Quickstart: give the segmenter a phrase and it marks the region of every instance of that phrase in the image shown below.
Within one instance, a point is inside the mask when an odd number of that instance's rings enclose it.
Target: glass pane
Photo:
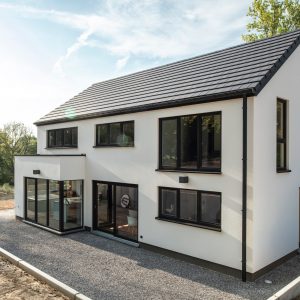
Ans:
[[[280,168],[283,169],[286,167],[285,164],[285,144],[283,143],[277,143],[277,168],[280,169]]]
[[[119,123],[114,123],[110,124],[110,144],[121,145],[122,145],[123,135],[122,137],[121,128],[121,124]]]
[[[97,201],[98,214],[97,227],[99,227],[102,229],[106,228],[105,229],[111,232],[113,231],[113,224],[112,217],[113,213],[112,208],[112,204],[110,199],[109,190],[109,185],[107,184],[97,183],[97,197],[96,201]]]
[[[180,191],[180,219],[182,219],[190,221],[197,222],[197,191],[181,190]]]
[[[35,181],[36,180],[27,178],[26,180],[27,184],[27,219],[30,220],[35,221]]]
[[[47,209],[48,211],[47,204],[47,180],[43,179],[37,179],[37,185],[38,183],[37,190],[37,222],[42,225],[47,226]]]
[[[59,181],[49,180],[49,227],[53,228],[54,229],[59,230]]]
[[[48,131],[48,147],[54,147],[55,145],[55,131],[51,130],[52,131]]]
[[[162,126],[161,130],[162,142],[161,148],[162,154],[161,152],[162,158],[162,166],[165,167],[176,168],[177,160],[177,119],[169,119],[167,120],[162,120],[161,126]]]
[[[221,115],[219,114],[217,115],[210,115],[202,117],[202,167],[206,168],[221,169]]]
[[[72,129],[66,128],[68,129],[64,129],[64,146],[71,146],[72,144]]]
[[[277,138],[279,139],[283,139],[284,137],[284,103],[280,101],[277,101]]]
[[[99,145],[107,145],[109,143],[108,128],[108,124],[102,124],[97,126],[97,140],[96,144]]]
[[[138,230],[138,207],[137,188],[133,187],[117,185],[116,188],[116,229],[119,236],[125,237],[133,240],[137,240]]]
[[[177,216],[177,190],[165,189],[161,189],[161,215],[169,217],[172,217],[176,218]]]
[[[181,160],[180,164],[181,168],[194,169],[198,168],[197,167],[197,116],[188,116],[184,117],[181,117]]]
[[[63,218],[64,230],[72,229],[74,228],[78,228],[82,226],[82,181],[80,180],[71,180],[69,181],[64,181],[64,214]]]
[[[78,143],[78,139],[77,132],[78,132],[77,128],[73,128],[72,131],[72,146],[75,147],[76,147]]]
[[[201,193],[201,221],[204,222],[216,224],[220,225],[221,223],[221,197],[219,194],[207,193]]]
[[[122,145],[125,146],[133,146],[134,144],[134,122],[127,122],[123,123],[123,130]]]
[[[55,137],[56,135],[55,146],[59,147],[62,146],[63,146],[63,130],[59,130],[61,129],[57,130],[56,129],[56,133]]]

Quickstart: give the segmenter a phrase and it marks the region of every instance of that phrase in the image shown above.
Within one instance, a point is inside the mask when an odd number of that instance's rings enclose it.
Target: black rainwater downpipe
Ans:
[[[242,281],[246,283],[247,271],[246,267],[247,259],[246,261],[247,255],[247,97],[245,94],[243,97],[243,163],[242,186]]]

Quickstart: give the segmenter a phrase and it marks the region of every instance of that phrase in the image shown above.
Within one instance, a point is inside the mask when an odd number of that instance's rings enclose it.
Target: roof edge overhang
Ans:
[[[126,108],[106,111],[102,112],[81,115],[73,118],[67,118],[67,117],[48,120],[42,121],[38,121],[34,123],[36,126],[40,126],[67,122],[78,121],[89,119],[119,115],[135,113],[170,108],[195,104],[214,102],[218,101],[231,100],[239,98],[254,96],[256,95],[256,89],[249,88],[245,89],[236,91],[232,91],[216,94],[206,95],[180,99],[176,100],[168,101],[164,103],[157,103]]]
[[[263,78],[256,86],[254,89],[255,96],[257,96],[260,92],[267,84],[272,78],[280,68],[292,54],[300,44],[300,34],[291,45],[283,54],[277,61],[270,69]]]

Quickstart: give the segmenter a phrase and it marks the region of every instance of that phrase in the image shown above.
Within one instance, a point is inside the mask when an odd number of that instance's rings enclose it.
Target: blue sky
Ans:
[[[0,126],[11,121],[23,122],[34,130],[33,122],[93,83],[152,67],[242,43],[241,36],[246,30],[247,19],[246,15],[250,0],[103,0],[27,0],[0,0]]]

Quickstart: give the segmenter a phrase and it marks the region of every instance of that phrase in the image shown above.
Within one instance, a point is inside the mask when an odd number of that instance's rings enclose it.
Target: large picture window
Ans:
[[[72,128],[56,129],[47,131],[47,147],[50,148],[76,148],[78,145],[78,130],[77,126]]]
[[[160,150],[159,169],[172,170],[217,171],[221,171],[221,112],[214,112],[212,113],[182,116],[160,119]]]
[[[83,222],[82,218],[83,208],[83,181],[81,180],[57,181],[45,179],[25,178],[25,219],[31,222],[59,231],[65,231],[82,228]]]
[[[183,189],[160,187],[159,190],[159,219],[176,222],[184,224],[221,229],[221,193]]]
[[[287,170],[287,116],[287,101],[281,99],[277,99],[277,171],[282,171]]]
[[[109,146],[134,147],[134,121],[127,121],[129,122],[108,123],[104,124],[100,124],[96,126],[96,146]]]

